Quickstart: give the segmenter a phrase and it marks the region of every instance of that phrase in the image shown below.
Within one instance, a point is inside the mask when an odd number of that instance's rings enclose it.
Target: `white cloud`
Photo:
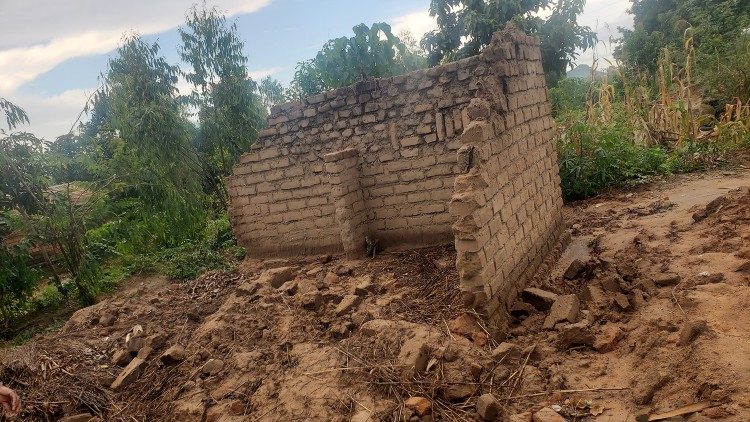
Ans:
[[[28,113],[30,124],[21,126],[15,129],[21,131],[29,131],[42,138],[53,141],[57,136],[67,133],[82,111],[90,95],[94,92],[95,88],[89,89],[72,89],[53,96],[44,96],[36,93],[28,94],[13,94],[6,96],[9,100],[20,106]]]
[[[72,58],[105,53],[115,48],[125,32],[135,31],[143,35],[156,34],[176,27],[184,21],[184,13],[196,0],[161,0],[156,2],[144,0],[123,1],[119,0],[77,0],[61,2],[51,2],[47,0],[0,0],[0,27],[4,29],[0,47],[0,92],[12,92],[23,84],[50,70],[60,63]],[[269,4],[271,0],[218,0],[214,3],[229,16],[253,12]]]
[[[427,10],[416,12],[401,16],[392,19],[392,32],[395,34],[399,34],[404,31],[408,31],[416,40],[420,40],[425,33],[437,28],[437,24],[434,17],[430,16]]]

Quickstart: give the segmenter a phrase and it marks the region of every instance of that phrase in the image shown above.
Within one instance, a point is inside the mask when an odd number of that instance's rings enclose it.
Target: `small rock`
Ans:
[[[509,311],[512,316],[519,319],[523,319],[536,312],[537,310],[535,307],[528,303],[521,301],[516,300]]]
[[[328,254],[321,256],[319,261],[320,261],[321,264],[326,264],[332,261],[333,260],[333,256],[331,254]]]
[[[421,417],[430,414],[432,411],[432,403],[428,398],[419,396],[409,397],[404,403],[404,406],[408,409],[414,412],[417,416]]]
[[[148,358],[153,351],[153,349],[152,348],[148,346],[144,346],[139,350],[137,355],[136,357],[144,360],[148,359]]]
[[[642,309],[646,304],[645,293],[641,290],[637,288],[633,288],[629,294],[628,297],[634,308],[635,309]]]
[[[472,340],[478,346],[482,347],[487,343],[488,339],[487,335],[472,314],[464,313],[453,319],[449,324],[449,330],[453,333],[464,336]]]
[[[626,280],[631,281],[635,280],[638,274],[638,270],[632,262],[618,262],[616,265],[616,269],[620,276]]]
[[[219,359],[209,359],[203,366],[200,371],[205,375],[214,375],[218,373],[223,369],[224,365],[223,361]]]
[[[521,356],[521,351],[519,346],[513,343],[507,342],[501,342],[492,352],[492,357],[495,361],[499,361],[502,359],[503,362],[508,363],[517,361]]]
[[[99,324],[103,327],[109,327],[113,325],[116,320],[116,316],[110,313],[105,313],[100,316],[99,320]]]
[[[294,273],[295,271],[293,267],[280,267],[278,268],[274,268],[264,271],[258,279],[257,282],[263,285],[269,285],[274,288],[278,288],[288,281],[292,280],[294,277]]]
[[[574,259],[571,263],[566,270],[563,275],[564,278],[570,280],[576,279],[586,267],[585,263],[579,259]]]
[[[141,348],[145,346],[145,339],[141,337],[131,337],[126,341],[126,346],[131,355],[136,355]]]
[[[326,285],[331,285],[338,284],[339,278],[336,274],[332,272],[328,272],[324,278],[323,281]]]
[[[603,289],[599,285],[595,284],[589,284],[583,288],[580,294],[580,299],[584,302],[590,305],[599,306],[604,306],[607,302],[607,297]]]
[[[707,327],[707,322],[704,320],[698,320],[696,321],[689,321],[684,323],[680,331],[679,336],[678,345],[683,346],[688,344],[697,336],[704,331]]]
[[[611,274],[601,279],[600,283],[603,290],[608,292],[617,293],[622,293],[622,288],[621,288],[623,280],[620,276]]]
[[[342,316],[348,313],[358,306],[362,299],[360,296],[354,295],[346,295],[337,306],[335,309],[335,314],[338,316]]]
[[[186,352],[184,348],[180,345],[174,345],[169,348],[161,355],[160,360],[163,364],[168,365],[172,365],[183,361],[186,357]]]
[[[555,293],[536,288],[528,288],[523,290],[521,296],[524,301],[530,304],[540,311],[546,311],[550,309],[559,296]]]
[[[372,276],[368,275],[361,278],[357,283],[353,289],[352,293],[359,296],[365,296],[369,293],[375,291],[377,286],[372,282]]]
[[[401,348],[398,358],[399,364],[410,369],[415,373],[425,372],[427,366],[432,352],[431,348],[427,345],[423,339],[419,338],[412,338],[405,341]]]
[[[545,407],[533,414],[532,421],[535,422],[567,422],[565,418],[560,415],[551,408],[549,407]]]
[[[623,338],[625,334],[616,324],[608,323],[603,327],[593,343],[593,348],[601,353],[606,353],[614,350],[619,340]]]
[[[280,258],[277,258],[273,259],[267,259],[262,262],[262,268],[265,269],[274,269],[289,266],[289,261],[288,259]]]
[[[323,271],[323,268],[319,266],[311,269],[306,272],[305,275],[309,277],[314,277],[316,276]]]
[[[144,345],[152,348],[153,349],[161,349],[165,345],[167,338],[165,334],[161,333],[157,333],[150,336],[145,339]]]
[[[580,301],[576,295],[572,294],[570,295],[559,296],[552,306],[549,313],[544,322],[543,327],[545,329],[552,329],[558,323],[566,320],[574,324],[577,320],[580,309]]]
[[[721,282],[725,280],[725,274],[718,272],[720,273],[703,273],[699,274],[698,284],[710,284],[717,283]]]
[[[322,295],[316,288],[314,291],[310,291],[303,294],[299,296],[301,305],[305,309],[311,310],[315,310],[319,308],[322,304]]]
[[[498,403],[493,395],[488,393],[483,395],[478,398],[476,406],[477,412],[482,419],[486,421],[495,421],[500,413],[500,407]]]
[[[662,287],[675,285],[679,283],[681,279],[680,275],[669,273],[665,274],[661,274],[653,279],[653,283],[657,286]]]
[[[292,280],[283,284],[279,289],[282,292],[290,296],[292,296],[296,294],[298,290],[298,284],[296,281]]]
[[[336,276],[348,276],[353,274],[353,269],[350,265],[346,264],[341,264],[336,267],[335,272]]]
[[[456,402],[465,400],[471,396],[476,392],[475,386],[471,385],[461,385],[455,384],[453,385],[448,385],[443,389],[442,394],[445,399],[450,402]]]
[[[89,413],[83,413],[81,414],[74,415],[72,416],[68,416],[61,419],[60,418],[60,422],[88,422],[95,417]]]
[[[260,287],[260,283],[256,282],[244,282],[237,287],[237,294],[241,296],[250,296],[254,294],[258,291]]]
[[[128,350],[118,349],[113,355],[111,360],[112,364],[123,367],[127,365],[132,360],[132,356]]]
[[[236,401],[231,402],[229,406],[229,410],[234,414],[240,416],[242,416],[246,414],[246,409],[247,407],[244,402],[243,402],[239,400],[234,400]]]
[[[582,322],[575,324],[569,324],[564,327],[558,336],[556,344],[559,350],[566,350],[572,346],[579,345],[592,346],[595,340],[595,338],[591,330],[586,322]]]
[[[613,298],[614,302],[620,309],[624,310],[628,310],[631,306],[627,296],[621,293],[617,293]]]
[[[146,362],[143,358],[136,357],[119,373],[117,377],[112,383],[110,387],[113,391],[118,391],[128,386],[138,379],[146,366]]]

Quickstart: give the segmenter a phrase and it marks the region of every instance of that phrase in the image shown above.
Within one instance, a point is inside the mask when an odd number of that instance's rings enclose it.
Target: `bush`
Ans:
[[[549,96],[553,118],[554,117],[562,116],[563,112],[580,111],[585,109],[586,105],[589,88],[591,83],[589,80],[581,78],[567,78],[560,81],[555,88],[549,88]]]
[[[667,151],[660,147],[638,146],[631,141],[633,137],[633,129],[623,122],[614,122],[608,125],[589,124],[580,120],[569,124],[563,135],[558,140],[558,149],[561,186],[565,200],[575,200],[592,196],[609,187],[639,183],[647,180],[651,175],[670,172]]]

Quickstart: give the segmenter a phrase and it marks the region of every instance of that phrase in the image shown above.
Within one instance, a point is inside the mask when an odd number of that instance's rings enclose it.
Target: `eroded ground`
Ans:
[[[153,278],[133,279],[128,290],[76,313],[60,332],[40,337],[22,347],[1,352],[0,379],[20,392],[26,404],[18,420],[52,420],[83,413],[109,420],[165,421],[390,420],[481,420],[485,418],[516,421],[617,421],[656,420],[665,412],[685,413],[667,420],[750,420],[750,192],[750,176],[740,173],[715,173],[677,178],[640,192],[608,195],[565,208],[572,239],[554,271],[517,302],[507,338],[491,338],[476,315],[459,303],[453,253],[448,247],[406,251],[385,251],[373,260],[347,261],[337,256],[244,262],[236,271],[209,274],[180,285]]]

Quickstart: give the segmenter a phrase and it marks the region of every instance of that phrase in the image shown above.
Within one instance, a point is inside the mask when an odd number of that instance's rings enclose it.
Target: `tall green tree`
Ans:
[[[383,23],[374,23],[369,27],[362,23],[353,28],[354,36],[337,38],[327,41],[314,59],[299,63],[290,90],[290,97],[299,99],[328,90],[353,84],[357,81],[369,78],[385,77],[397,75],[423,67],[427,62],[420,56],[418,51],[410,50],[400,38],[393,34],[390,25]]]
[[[667,49],[673,62],[683,65],[687,58],[686,42],[693,47],[694,61],[693,78],[697,81],[705,100],[720,108],[736,96],[744,100],[750,97],[750,10],[750,2],[743,0],[632,0],[629,12],[633,15],[634,25],[633,29],[620,28],[622,42],[614,53],[630,73],[655,74],[660,58]]]
[[[256,83],[248,76],[246,67],[248,60],[244,53],[244,44],[240,38],[235,24],[228,25],[225,16],[214,8],[210,9],[194,6],[187,14],[185,27],[178,29],[183,43],[179,50],[182,58],[192,69],[183,75],[194,87],[189,99],[198,110],[199,131],[198,142],[199,151],[206,156],[218,171],[211,183],[221,185],[221,177],[230,173],[232,165],[257,137],[257,134],[264,124],[266,112],[258,94]]]
[[[567,69],[578,56],[578,51],[592,48],[596,42],[595,33],[588,27],[579,25],[577,19],[585,4],[585,0],[431,0],[429,11],[437,20],[438,29],[427,33],[422,40],[422,47],[427,51],[430,64],[435,65],[445,61],[451,61],[477,55],[490,41],[495,32],[504,28],[508,22],[514,22],[527,33],[540,36],[542,58],[549,85],[553,85],[564,76]],[[546,19],[540,18],[538,13],[551,9],[551,15]]]
[[[134,220],[142,223],[141,229],[151,245],[174,245],[194,235],[204,216],[201,180],[203,166],[191,142],[189,129],[191,125],[184,117],[175,86],[179,73],[177,67],[170,65],[159,53],[159,44],[148,44],[138,37],[130,37],[118,48],[116,56],[110,60],[106,76],[107,126],[118,135],[111,138],[108,149],[114,152],[107,163],[112,175],[118,182],[119,191],[111,192],[115,197],[132,199],[130,209],[122,210]]]
[[[265,76],[260,82],[258,86],[258,91],[262,103],[268,112],[274,106],[283,103],[286,99],[284,89],[280,82],[270,76]]]

